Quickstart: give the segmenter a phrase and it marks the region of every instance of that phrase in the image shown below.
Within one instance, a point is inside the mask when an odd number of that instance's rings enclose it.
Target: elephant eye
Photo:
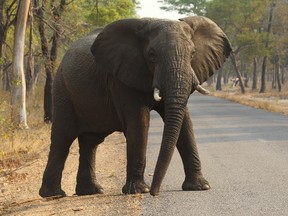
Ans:
[[[195,54],[195,50],[192,50],[190,58],[192,59],[190,60],[192,60]]]
[[[151,62],[155,63],[157,59],[156,60],[156,55],[154,50],[150,49],[148,52],[148,57]]]

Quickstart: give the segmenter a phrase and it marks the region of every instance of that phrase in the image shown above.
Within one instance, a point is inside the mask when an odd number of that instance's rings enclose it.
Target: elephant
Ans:
[[[208,18],[200,16],[191,16],[177,20],[150,18],[132,18],[119,20],[111,23],[100,30],[96,30],[81,38],[72,45],[65,54],[55,75],[53,86],[53,113],[50,150],[39,193],[41,197],[60,196],[67,196],[61,187],[62,173],[72,142],[77,138],[79,145],[79,165],[77,174],[76,191],[77,196],[104,193],[103,187],[96,181],[95,166],[96,150],[99,144],[103,142],[106,137],[116,131],[123,132],[127,143],[127,155],[126,182],[122,189],[123,194],[150,193],[153,197],[159,194],[160,187],[176,146],[180,154],[184,166],[185,178],[182,186],[182,190],[210,190],[210,185],[203,175],[199,156],[193,131],[192,122],[186,105],[190,96],[195,90],[205,95],[210,92],[200,85],[207,80],[215,71],[221,67],[229,56],[232,50],[229,40],[221,28]],[[151,110],[157,111],[164,121],[164,126],[161,144],[151,186],[147,185],[144,180],[148,131]]]

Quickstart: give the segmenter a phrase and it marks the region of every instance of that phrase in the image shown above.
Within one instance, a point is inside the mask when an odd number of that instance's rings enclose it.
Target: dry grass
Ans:
[[[247,88],[246,91],[245,95],[242,94],[239,87],[233,88],[231,88],[231,85],[227,85],[223,86],[223,91],[215,91],[212,89],[210,89],[212,93],[211,94],[215,96],[227,99],[238,103],[249,106],[259,109],[263,109],[272,112],[280,113],[286,115],[288,115],[288,84],[282,86],[282,91],[280,92],[274,89],[269,88],[267,89],[267,93],[261,93],[260,95],[259,91],[251,91],[253,90]]]
[[[23,164],[28,161],[35,159],[39,153],[41,151],[49,145],[50,133],[50,125],[45,124],[43,121],[43,89],[38,89],[34,92],[33,96],[29,96],[27,100],[27,116],[29,128],[23,130],[17,129],[12,126],[10,117],[11,113],[10,98],[10,93],[8,92],[0,91],[0,170],[5,168],[10,169],[16,169]]]

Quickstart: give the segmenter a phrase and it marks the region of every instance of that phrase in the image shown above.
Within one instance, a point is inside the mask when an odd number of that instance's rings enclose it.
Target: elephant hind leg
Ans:
[[[54,100],[54,108],[52,128],[51,135],[51,143],[50,150],[46,167],[43,176],[42,184],[39,193],[40,197],[61,196],[66,196],[65,192],[62,190],[61,185],[62,173],[69,151],[71,145],[77,136],[77,127],[75,119],[75,115],[72,104],[66,97],[65,95],[60,95],[61,100],[57,98],[57,104]],[[53,96],[56,98],[57,95]]]
[[[69,128],[60,124],[56,126],[55,121],[52,126],[51,144],[49,153],[48,160],[43,176],[42,184],[39,193],[41,197],[61,196],[66,196],[65,192],[62,190],[61,186],[62,172],[64,168],[65,162],[69,153],[70,147],[76,137],[76,132],[75,128],[72,123],[70,125],[68,122]]]
[[[77,175],[77,179],[76,194],[80,195],[103,194],[103,189],[101,185],[97,182],[95,172],[96,151],[99,144],[103,142],[106,135],[101,135],[93,133],[83,133],[78,137],[79,147],[80,158],[79,159],[79,166]]]

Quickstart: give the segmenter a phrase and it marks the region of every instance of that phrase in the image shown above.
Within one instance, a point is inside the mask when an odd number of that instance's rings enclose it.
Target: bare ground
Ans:
[[[78,165],[78,142],[73,143],[63,174],[62,187],[69,196],[59,199],[43,199],[37,194],[41,184],[42,175],[46,164],[49,147],[47,146],[32,156],[35,160],[27,160],[23,162],[18,159],[8,159],[0,161],[0,215],[73,215],[77,213],[77,215],[140,215],[140,210],[139,205],[142,195],[123,195],[121,189],[124,184],[126,171],[125,140],[122,134],[118,133],[114,133],[106,139],[104,143],[100,145],[97,151],[96,163],[97,171],[97,178],[100,184],[104,187],[105,193],[104,195],[83,196],[79,197],[73,195],[75,190],[77,169]]]

